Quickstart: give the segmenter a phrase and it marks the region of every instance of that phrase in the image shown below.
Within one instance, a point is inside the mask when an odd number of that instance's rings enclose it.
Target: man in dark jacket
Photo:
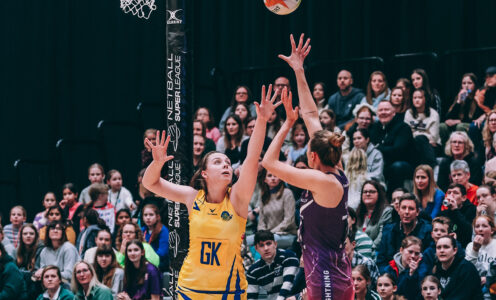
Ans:
[[[370,140],[382,154],[384,159],[384,173],[388,186],[388,190],[392,191],[397,188],[403,186],[404,179],[411,179],[415,162],[414,156],[411,150],[416,148],[410,127],[396,114],[394,108],[389,100],[383,100],[378,104],[377,115],[380,121],[372,125],[370,129]]]
[[[448,187],[445,198],[449,203],[446,210],[441,211],[439,215],[448,217],[451,221],[454,233],[456,233],[457,239],[461,244],[464,249],[471,241],[472,237],[472,222],[476,215],[476,206],[471,203],[466,197],[466,190],[464,186],[456,183],[451,183]]]
[[[349,71],[345,70],[341,70],[338,74],[337,80],[337,84],[340,90],[330,96],[328,102],[328,107],[334,111],[336,115],[336,125],[342,130],[349,123],[353,121],[353,110],[357,104],[359,104],[364,96],[363,92],[359,89],[352,87],[353,81],[352,75]]]
[[[425,220],[418,217],[420,209],[420,203],[412,193],[406,193],[400,200],[399,209],[400,221],[398,222],[386,224],[383,229],[383,233],[380,245],[377,252],[377,264],[381,273],[385,272],[389,262],[393,259],[394,254],[398,252],[401,246],[401,243],[405,237],[412,235],[420,239],[424,250],[431,242],[431,235],[432,225]]]

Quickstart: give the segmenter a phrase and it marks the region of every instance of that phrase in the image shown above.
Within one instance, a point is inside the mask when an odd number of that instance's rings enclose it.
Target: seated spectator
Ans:
[[[55,265],[60,269],[63,282],[69,283],[71,279],[74,264],[80,259],[78,252],[74,245],[67,241],[63,223],[59,221],[55,221],[48,224],[47,227],[47,235],[44,242],[45,247],[40,254],[40,268],[37,272],[41,272],[44,267],[50,265]],[[35,274],[35,277],[40,277],[41,274]]]
[[[44,197],[42,204],[45,209],[44,211],[37,213],[33,221],[33,224],[37,229],[38,230],[45,226],[47,224],[46,213],[48,212],[48,208],[57,205],[56,195],[52,192],[47,192]]]
[[[352,279],[354,284],[355,294],[355,300],[380,300],[381,298],[377,293],[370,288],[371,280],[370,274],[368,268],[363,265],[359,265],[352,269]]]
[[[485,284],[490,262],[495,260],[496,256],[496,241],[493,236],[496,229],[493,218],[486,215],[484,216],[479,216],[474,219],[473,228],[475,235],[472,240],[467,246],[465,259],[473,263],[477,269],[481,278],[482,284]],[[489,298],[489,293],[485,296]]]
[[[390,222],[398,222],[400,221],[399,212],[399,201],[404,194],[409,193],[407,192],[409,191],[402,187],[401,187],[394,190],[391,195],[391,202],[390,200],[391,205],[394,209],[392,212],[392,221]]]
[[[245,158],[246,158],[248,146],[250,140],[249,136],[250,137],[252,133],[255,126],[256,118],[252,118],[248,121],[247,128],[247,129],[245,133],[248,138],[244,140],[241,144],[240,157],[240,161],[241,165],[243,163]],[[272,139],[266,136],[264,139],[262,150],[261,158],[263,158],[263,155],[268,148],[270,144],[272,141]],[[285,154],[281,151],[279,155],[279,160],[285,162],[286,158]],[[306,157],[306,152],[305,155]]]
[[[336,125],[336,114],[330,109],[323,109],[323,110],[319,112],[319,120],[321,124],[323,129],[327,130],[332,132],[341,133],[341,130]]]
[[[290,82],[288,78],[283,76],[278,76],[274,81],[273,85],[273,89],[275,100],[274,104],[281,100],[281,95],[284,88],[286,88],[288,93],[291,92],[291,86]],[[275,109],[277,115],[282,119],[286,119],[286,114],[285,110],[282,105]],[[293,107],[297,105],[298,101],[297,96],[296,98],[297,93],[294,93],[293,101]],[[269,137],[272,138],[274,137],[278,130],[274,133],[274,136],[270,135],[270,132],[268,132]]]
[[[431,273],[437,258],[436,257],[436,244],[439,238],[449,235],[451,236],[455,236],[451,222],[449,218],[441,216],[433,219],[432,224],[432,228],[431,235],[432,241],[425,249],[422,254],[422,259],[419,266],[418,271],[420,279]],[[464,249],[458,241],[456,241],[458,250],[456,256],[463,258],[465,257],[465,253]]]
[[[403,186],[404,180],[411,179],[413,171],[413,166],[415,162],[415,155],[412,155],[414,147],[414,142],[411,129],[400,117],[395,115],[394,109],[392,105],[389,101],[385,100],[379,103],[377,113],[378,113],[379,123],[373,125],[370,129],[370,135],[372,143],[376,144],[378,150],[382,153],[384,160],[384,174],[389,190],[393,190],[399,187]]]
[[[486,174],[489,173],[496,171],[496,157],[493,157],[492,159],[486,160],[484,165],[485,169],[484,170]],[[496,133],[494,133],[492,137],[492,148],[495,148],[496,143],[496,139],[495,137]]]
[[[469,132],[469,136],[473,141],[475,145],[475,149],[477,153],[483,153],[484,146],[482,142],[481,129],[480,129],[482,124],[483,126],[485,119],[487,123],[486,115],[496,108],[496,66],[491,66],[486,69],[486,73],[484,85],[476,91],[474,98],[477,105],[484,113],[470,125]]]
[[[15,257],[16,248],[11,244],[9,240],[5,239],[4,236],[3,226],[0,223],[0,245],[1,243],[4,247],[7,254],[12,257]]]
[[[84,211],[84,215],[82,219],[82,222],[85,228],[78,237],[76,244],[77,249],[79,253],[79,255],[84,257],[85,252],[89,249],[96,246],[95,238],[100,230],[106,227],[105,221],[99,217],[98,212],[90,208]]]
[[[143,237],[146,242],[151,245],[153,249],[160,259],[160,263],[159,268],[162,272],[168,270],[169,264],[169,231],[165,225],[163,225],[160,214],[159,209],[155,204],[146,204],[143,208],[142,216],[144,225],[142,228],[143,233]]]
[[[353,134],[352,138],[354,147],[364,150],[366,152],[367,166],[367,174],[370,179],[374,179],[378,181],[384,185],[385,181],[383,173],[384,167],[384,162],[382,154],[370,141],[370,136],[368,130],[359,128]]]
[[[95,260],[95,256],[98,248],[109,247],[113,246],[112,245],[112,237],[108,228],[104,228],[99,230],[96,237],[95,238],[95,242],[96,246],[88,249],[86,251],[84,254],[84,261],[85,261],[91,264],[94,264]],[[114,248],[114,252],[118,252],[115,250]]]
[[[448,188],[445,198],[448,202],[447,209],[442,211],[439,215],[448,217],[450,219],[458,240],[461,244],[464,249],[471,240],[472,234],[472,228],[471,224],[476,214],[476,208],[466,197],[466,191],[464,186],[453,182]]]
[[[327,91],[326,86],[324,82],[317,82],[313,84],[312,94],[313,98],[317,106],[319,114],[319,116],[323,109],[324,110],[327,105]]]
[[[437,261],[433,270],[433,275],[438,278],[442,287],[441,299],[471,299],[478,300],[483,299],[481,287],[481,281],[477,271],[474,265],[466,260],[462,257],[457,257],[456,253],[458,249],[455,238],[450,236],[446,236],[439,238],[436,244],[436,251]]]
[[[205,125],[206,129],[206,138],[213,140],[215,144],[222,135],[220,131],[215,125],[215,121],[213,116],[209,108],[205,107],[199,107],[196,111],[194,115],[194,120],[200,120]],[[152,141],[153,144],[156,141]]]
[[[358,104],[353,111],[353,115],[355,118],[350,124],[349,128],[345,132],[346,139],[342,146],[343,152],[350,151],[354,146],[353,141],[353,137],[356,130],[363,129],[369,130],[372,124],[374,124],[375,110],[371,105],[367,104]]]
[[[144,147],[145,147],[141,152],[141,168],[146,168],[151,163],[153,159],[151,151],[151,149],[144,140],[147,139],[155,143],[156,137],[157,129],[150,128],[150,129],[145,130],[144,134],[143,135]]]
[[[100,164],[96,163],[93,163],[88,169],[88,178],[90,182],[90,185],[83,189],[80,194],[79,199],[78,201],[83,204],[88,204],[91,200],[90,196],[89,195],[89,190],[92,184],[97,183],[101,183],[103,184],[105,176],[105,173],[103,168]]]
[[[138,225],[134,223],[129,222],[121,227],[117,235],[115,245],[116,243],[116,249],[120,252],[116,253],[117,261],[123,268],[124,266],[126,253],[125,251],[127,244],[131,241],[136,239],[142,242],[145,254],[145,258],[151,263],[157,267],[159,267],[160,263],[160,257],[156,253],[150,244],[146,243],[143,238],[143,233]]]
[[[415,298],[419,291],[419,283],[420,281],[418,269],[421,258],[421,252],[422,244],[421,240],[414,236],[408,236],[401,243],[400,251],[394,255],[393,260],[389,261],[389,266],[385,267],[385,272],[388,273],[394,277],[397,283],[397,294],[405,296],[408,299],[415,299]]]
[[[115,227],[115,207],[108,201],[109,197],[109,190],[108,186],[102,183],[96,183],[91,185],[88,193],[90,197],[91,201],[86,206],[96,211],[101,219],[105,222],[107,227],[112,231]]]
[[[445,117],[446,121],[440,124],[440,131],[441,143],[444,147],[451,133],[455,131],[463,131],[468,132],[471,121],[480,117],[483,112],[478,106],[474,98],[477,87],[477,76],[473,73],[465,73],[462,77],[460,89],[453,103],[450,107]]]
[[[404,78],[398,78],[396,82],[396,87],[398,87],[402,89],[403,90],[403,94],[405,98],[405,101],[407,104],[410,103],[411,94],[411,90],[413,89],[410,79],[406,78],[402,77]]]
[[[111,290],[104,285],[98,281],[95,271],[91,265],[84,261],[80,261],[75,264],[72,272],[71,289],[75,295],[74,300],[114,300]]]
[[[356,213],[354,209],[348,206],[348,225],[349,231],[355,234],[354,240],[355,244],[354,250],[360,254],[369,258],[373,258],[373,250],[372,252],[373,243],[372,239],[365,233],[361,230],[357,230],[357,217]]]
[[[84,205],[77,201],[78,197],[78,191],[76,187],[73,183],[67,183],[62,186],[62,192],[63,198],[60,203],[64,203],[64,214],[68,220],[72,221],[72,225],[75,232],[77,237],[83,228],[84,229],[82,225],[81,218],[84,209]]]
[[[112,204],[116,211],[126,208],[133,212],[137,208],[133,200],[133,196],[129,190],[123,186],[122,174],[117,170],[112,170],[108,171],[106,178],[107,178],[107,184],[110,188],[108,192],[108,202]],[[115,228],[115,222],[114,225]]]
[[[357,227],[367,234],[374,242],[373,250],[377,249],[381,241],[382,236],[383,226],[391,221],[391,215],[393,208],[388,205],[384,189],[377,180],[366,180],[362,187],[361,194],[361,201],[357,210]]]
[[[437,164],[436,158],[436,154],[440,149],[440,145],[441,141],[439,135],[439,126],[440,118],[438,114],[430,105],[431,100],[425,90],[421,89],[415,89],[413,93],[410,107],[406,112],[404,118],[404,122],[410,126],[414,138],[417,155],[420,155],[417,161],[434,166]]]
[[[437,111],[438,115],[441,115],[442,103],[439,94],[436,90],[431,88],[428,76],[425,70],[421,69],[413,69],[411,76],[411,81],[414,89],[423,89],[432,101],[430,103],[431,107]]]
[[[123,300],[142,299],[160,300],[161,290],[162,275],[158,269],[152,264],[148,262],[145,258],[144,250],[142,242],[138,240],[131,240],[126,247],[126,252],[124,282],[124,291],[118,294],[117,298]]]
[[[124,271],[118,265],[114,251],[116,251],[109,246],[103,246],[98,248],[95,255],[95,259],[93,265],[98,281],[102,283],[107,287],[111,289],[112,295],[116,298],[119,293],[123,291]]]
[[[233,165],[233,169],[235,166],[239,166],[241,155],[240,157],[241,143],[249,137],[243,135],[244,132],[243,125],[240,118],[236,115],[232,115],[227,118],[226,123],[224,130],[224,134],[223,138],[219,139],[216,146],[216,151],[223,153],[228,157]]]
[[[3,245],[0,242],[0,299],[24,299],[26,296],[26,289],[24,281],[20,272],[13,260],[11,256],[8,255]]]
[[[199,164],[205,153],[205,140],[206,140],[203,136],[199,135],[194,135],[193,138],[193,158],[192,156],[193,162],[192,160],[193,166],[193,174],[197,169]]]
[[[376,286],[376,282],[379,275],[379,270],[377,266],[374,261],[374,260],[359,253],[355,249],[356,243],[355,238],[355,234],[350,231],[347,235],[345,242],[345,252],[348,258],[351,263],[352,269],[358,265],[365,265],[369,270],[371,278],[371,286],[374,287]]]
[[[487,115],[485,119],[485,123],[483,127],[482,132],[483,147],[476,147],[476,149],[481,149],[477,153],[480,161],[487,161],[492,159],[496,157],[496,151],[494,145],[493,147],[494,141],[494,136],[496,133],[496,110],[491,110]]]
[[[239,103],[245,103],[248,105],[251,116],[256,116],[256,109],[253,103],[251,90],[247,86],[241,85],[236,87],[232,97],[231,105],[225,110],[221,118],[219,125],[219,129],[222,134],[225,128],[225,124],[229,116],[235,113],[235,105]]]
[[[20,234],[19,246],[16,253],[13,257],[23,277],[25,283],[28,299],[36,298],[41,293],[41,288],[39,285],[40,277],[37,277],[42,274],[38,272],[40,265],[40,255],[44,247],[43,243],[39,238],[38,232],[33,224],[25,223],[21,229]]]
[[[255,247],[261,258],[251,265],[246,274],[248,282],[248,299],[259,299],[259,294],[266,294],[268,299],[285,299],[291,295],[290,292],[293,285],[293,281],[298,270],[300,263],[295,253],[289,250],[283,250],[277,247],[277,243],[272,232],[265,230],[260,230],[255,235]]]
[[[482,178],[482,174],[481,165],[475,156],[474,151],[474,146],[466,132],[460,131],[456,131],[451,134],[445,148],[445,153],[448,157],[443,158],[440,163],[437,184],[441,190],[445,191],[450,183],[450,165],[455,160],[464,160],[468,163],[470,170],[470,183],[477,185],[481,184]]]
[[[286,162],[291,165],[302,155],[306,154],[307,150],[307,145],[310,138],[307,130],[305,125],[302,120],[294,124],[290,134],[291,144],[287,151],[287,158]]]
[[[295,212],[295,199],[290,189],[284,187],[284,183],[277,177],[264,169],[259,177],[261,189],[261,197],[258,205],[259,209],[258,230],[268,230],[275,235],[275,239],[280,248],[286,249],[290,247],[295,239],[297,230],[294,218]],[[251,237],[247,244],[252,246]]]
[[[476,211],[476,215],[484,215],[496,217],[496,190],[494,186],[485,185],[481,185],[477,190],[476,194],[478,203]]]
[[[389,90],[386,77],[384,73],[380,71],[375,71],[371,73],[367,86],[366,95],[362,99],[361,103],[367,103],[376,109],[380,101],[385,100],[390,100],[390,90]]]
[[[429,275],[422,280],[421,285],[421,291],[422,299],[427,300],[439,300],[440,295],[442,291],[442,287],[440,281],[435,276]]]
[[[381,272],[387,267],[389,262],[398,251],[404,238],[408,236],[414,236],[420,239],[424,247],[430,244],[431,240],[430,233],[433,227],[426,221],[418,217],[421,205],[415,195],[408,193],[402,196],[399,201],[399,209],[400,221],[393,223],[386,224],[383,229],[383,233],[380,245],[377,249],[377,260],[376,262]]]
[[[353,115],[352,113],[355,106],[359,104],[364,96],[365,96],[361,90],[357,88],[352,87],[353,83],[353,79],[352,75],[349,71],[345,70],[341,70],[338,74],[337,79],[337,85],[340,90],[330,96],[328,102],[328,108],[333,110],[336,114],[336,124],[342,131],[345,127],[345,126],[353,121]]]
[[[57,206],[50,207],[47,212],[46,219],[47,217],[48,224],[55,221],[59,221],[64,224],[65,232],[68,241],[74,245],[75,245],[76,241],[76,235],[75,231],[72,226],[70,221],[66,220],[64,211],[59,205],[55,205]],[[46,235],[46,231],[47,225],[39,230],[39,235],[41,240],[45,240]]]
[[[199,135],[205,138],[205,146],[204,153],[207,153],[211,151],[215,151],[216,149],[216,144],[213,140],[206,137],[206,128],[204,124],[199,120],[194,120],[193,123],[193,135]],[[218,140],[219,142],[219,139],[222,139],[222,135]]]
[[[27,214],[25,208],[19,205],[11,208],[10,213],[10,220],[11,224],[6,225],[3,230],[4,232],[4,238],[16,248],[18,247],[19,239],[19,233],[22,226],[26,220],[26,216]]]
[[[234,114],[236,115],[240,118],[241,122],[242,122],[244,131],[246,131],[246,126],[248,122],[248,121],[251,117],[248,106],[244,103],[238,103],[235,105]]]
[[[422,210],[432,219],[433,219],[438,215],[441,210],[442,202],[444,198],[445,194],[439,189],[437,187],[434,177],[433,169],[428,165],[423,164],[417,167],[414,172],[414,181],[413,192],[420,201],[422,206]]]
[[[467,162],[463,160],[456,160],[451,163],[450,168],[451,173],[450,174],[453,183],[457,183],[463,185],[465,188],[467,193],[466,196],[467,198],[472,204],[477,205],[476,193],[478,186],[469,182],[470,176],[470,170],[469,166]]]
[[[379,277],[377,281],[377,291],[379,295],[380,295],[382,300],[402,300],[403,298],[396,295],[397,288],[397,284],[395,279],[392,275],[388,273],[385,273],[380,276]]]
[[[112,244],[115,245],[115,243],[116,237],[119,231],[122,226],[132,221],[132,216],[131,212],[127,209],[122,209],[117,211],[116,216],[116,222],[114,230],[112,236]]]
[[[360,203],[361,197],[361,193],[364,182],[369,178],[367,172],[367,157],[363,149],[357,148],[353,148],[349,153],[345,159],[345,174],[349,182],[348,191],[348,206],[354,209],[357,209]]]
[[[44,292],[37,297],[36,300],[49,300],[53,299],[60,300],[74,300],[74,294],[69,290],[64,287],[60,271],[58,267],[53,265],[49,265],[43,269],[41,276],[41,284],[44,290]]]
[[[404,94],[404,92],[402,88],[398,86],[397,86],[391,89],[391,95],[390,100],[395,110],[396,114],[398,114],[400,117],[405,115],[405,113],[409,107],[409,103],[405,100],[407,99]]]

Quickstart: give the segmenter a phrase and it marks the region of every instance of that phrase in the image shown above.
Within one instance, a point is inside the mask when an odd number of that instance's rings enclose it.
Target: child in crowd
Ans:
[[[6,225],[3,230],[5,238],[17,248],[19,240],[19,234],[20,230],[26,219],[27,214],[25,208],[19,205],[20,206],[14,206],[10,211],[10,220],[11,224]]]
[[[422,280],[421,285],[421,293],[424,300],[438,300],[440,296],[442,288],[440,282],[435,276],[429,275]]]
[[[158,207],[154,204],[146,204],[143,208],[142,217],[145,224],[142,228],[144,238],[147,243],[149,243],[160,258],[160,270],[164,271],[168,269],[169,261],[169,231],[166,226],[162,224],[160,215]]]
[[[74,245],[75,245],[76,241],[76,234],[70,222],[66,220],[63,210],[58,204],[49,208],[46,214],[47,224],[55,221],[59,221],[64,224],[66,236],[68,241]],[[47,225],[39,230],[39,235],[41,240],[45,240]]]
[[[319,114],[319,120],[323,128],[324,129],[332,132],[339,133],[341,132],[339,128],[339,127],[336,126],[336,115],[333,110],[329,109],[323,109]]]
[[[42,204],[44,206],[45,210],[36,214],[36,215],[33,221],[33,224],[38,230],[45,226],[47,222],[47,220],[45,216],[48,211],[48,208],[57,204],[56,195],[52,192],[47,192],[44,197]]]
[[[291,133],[291,139],[292,143],[288,150],[287,157],[287,163],[292,164],[296,161],[298,157],[306,153],[307,149],[307,145],[309,140],[309,136],[306,128],[303,122],[297,122],[293,127]]]
[[[91,184],[88,186],[82,190],[79,198],[79,202],[83,204],[88,204],[91,200],[89,193],[90,185],[96,183],[103,183],[103,182],[105,175],[102,165],[101,165],[97,163],[93,163],[88,169],[88,178]]]
[[[84,207],[84,206],[81,202],[77,202],[78,195],[78,191],[76,187],[73,183],[67,183],[62,186],[62,191],[63,199],[61,200],[61,204],[64,203],[64,212],[67,219],[68,220],[72,221],[74,232],[78,235],[84,228],[81,219]]]
[[[107,287],[111,289],[114,299],[116,299],[118,293],[122,292],[123,288],[124,271],[119,266],[116,260],[116,256],[113,249],[109,246],[103,246],[96,249],[95,260],[93,264],[98,280]]]
[[[115,228],[114,228],[112,236],[112,239],[115,243],[115,239],[119,230],[123,225],[128,223],[131,222],[132,218],[132,214],[129,210],[124,208],[117,211],[116,216]]]
[[[368,269],[365,265],[357,265],[352,271],[352,277],[354,285],[355,291],[355,300],[380,300],[381,298],[378,294],[369,287],[371,280],[370,273]]]
[[[377,282],[377,291],[380,296],[381,296],[382,300],[396,300],[405,299],[401,296],[395,295],[397,288],[396,280],[392,275],[388,273],[385,273],[378,277]]]
[[[108,202],[114,206],[116,211],[126,208],[130,210],[130,211],[134,211],[136,208],[131,192],[121,184],[123,184],[122,176],[120,172],[116,170],[110,170],[107,174],[107,183],[110,188],[108,196]]]
[[[486,215],[476,216],[473,222],[473,228],[475,235],[470,243],[467,245],[465,259],[473,263],[480,275],[482,284],[485,284],[487,275],[490,267],[490,262],[496,260],[496,241],[493,236],[496,230],[493,217]],[[489,299],[489,292],[485,289],[485,297]]]
[[[145,148],[141,151],[141,166],[142,168],[146,168],[151,162],[153,160],[151,152],[151,148],[144,142],[144,143]],[[147,137],[150,141],[151,140],[155,141],[156,131],[158,130],[151,128],[146,130],[145,131],[143,135],[143,142]]]
[[[104,220],[107,226],[112,232],[115,227],[115,209],[113,205],[108,201],[108,188],[105,184],[101,183],[95,183],[90,186],[89,193],[91,200],[90,204],[88,202],[87,208],[93,209],[97,211],[100,217],[100,218]]]

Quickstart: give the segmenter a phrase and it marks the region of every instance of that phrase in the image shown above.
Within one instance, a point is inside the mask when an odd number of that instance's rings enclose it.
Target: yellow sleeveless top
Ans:
[[[189,251],[180,271],[178,283],[178,294],[184,299],[246,299],[247,283],[241,255],[241,244],[245,235],[246,219],[237,215],[229,199],[230,189],[221,203],[208,203],[205,199],[204,191],[200,190],[196,196],[189,215],[189,226],[190,240]]]

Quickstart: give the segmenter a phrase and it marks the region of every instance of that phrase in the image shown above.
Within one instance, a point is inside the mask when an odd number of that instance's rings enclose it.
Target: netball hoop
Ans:
[[[149,19],[150,16],[153,11],[156,10],[155,0],[120,0],[121,5],[120,6],[122,10],[126,13],[131,13],[136,16],[140,18]]]

